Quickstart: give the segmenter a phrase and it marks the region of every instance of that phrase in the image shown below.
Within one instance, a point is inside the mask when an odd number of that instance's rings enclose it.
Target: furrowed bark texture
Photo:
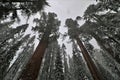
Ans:
[[[21,79],[22,80],[36,80],[38,75],[42,60],[42,59],[44,55],[44,53],[48,45],[48,40],[44,39],[42,39],[38,45],[33,55],[26,66],[21,75],[19,78],[19,80]]]

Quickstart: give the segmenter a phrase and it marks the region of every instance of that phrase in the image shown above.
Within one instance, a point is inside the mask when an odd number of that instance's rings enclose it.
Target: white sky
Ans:
[[[46,6],[45,11],[50,12],[55,12],[57,15],[59,20],[60,18],[61,22],[61,26],[59,31],[62,33],[66,32],[68,30],[64,27],[65,23],[65,20],[68,18],[73,18],[74,19],[78,16],[83,16],[84,12],[90,4],[96,3],[95,2],[95,0],[48,0],[48,4],[49,3],[51,7],[47,7]],[[67,48],[67,53],[71,54],[72,52],[72,45],[67,43],[69,39],[68,40],[68,36],[67,38],[64,42],[60,39],[58,40],[60,44],[65,43],[65,44]]]
[[[80,16],[82,16],[83,15],[85,10],[88,6],[90,4],[95,3],[95,0],[48,0],[49,3],[51,7],[46,7],[45,11],[53,12],[57,13],[59,19],[63,20],[67,18],[74,18],[79,15]]]

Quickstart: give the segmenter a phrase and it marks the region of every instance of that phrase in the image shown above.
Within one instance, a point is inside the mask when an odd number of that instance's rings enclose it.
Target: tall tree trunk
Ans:
[[[77,37],[75,38],[80,48],[84,58],[87,64],[90,71],[92,75],[94,80],[102,80],[102,76],[101,75],[98,71],[97,68],[91,58],[83,44],[81,40]]]
[[[48,45],[50,32],[51,32],[51,29],[47,29],[43,36],[36,49],[33,55],[27,64],[20,77],[19,78],[19,79],[26,80],[36,80],[38,76],[40,67],[42,62],[43,57],[46,49]]]

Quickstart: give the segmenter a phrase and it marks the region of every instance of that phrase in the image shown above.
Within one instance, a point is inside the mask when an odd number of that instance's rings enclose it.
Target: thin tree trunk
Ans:
[[[26,66],[21,75],[19,78],[19,79],[26,80],[36,80],[38,75],[42,60],[42,59],[44,55],[44,53],[48,45],[48,40],[49,38],[46,38],[46,40],[44,34],[43,37],[41,41],[39,43],[33,55]],[[48,37],[50,35],[46,36]]]
[[[120,64],[120,60],[119,57],[117,58],[118,55],[115,56],[113,51],[109,44],[107,44],[108,46],[107,48],[104,44],[104,41],[103,40],[99,38],[100,37],[95,34],[96,33],[91,32],[90,34],[94,37],[103,50],[107,51],[110,56],[111,54],[111,56],[114,60]]]
[[[98,71],[97,68],[89,55],[81,40],[77,37],[75,38],[80,48],[84,58],[90,71],[92,75],[94,80],[102,80],[102,76],[101,75]]]

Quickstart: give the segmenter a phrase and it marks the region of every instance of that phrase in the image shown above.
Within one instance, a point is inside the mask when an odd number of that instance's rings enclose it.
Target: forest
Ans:
[[[77,17],[74,19],[71,17],[66,18],[63,25],[63,21],[59,19],[57,12],[46,12],[45,7],[52,7],[48,0],[0,0],[0,80],[120,80],[120,26],[120,0],[92,0],[96,2],[95,3],[88,5],[83,15],[74,15]],[[67,30],[64,34],[60,30],[61,27]],[[99,48],[95,48],[96,43],[91,43],[92,40],[95,40]],[[72,45],[69,47],[66,45],[68,44]],[[83,20],[82,24],[78,23]],[[69,52],[71,49],[72,53]]]

